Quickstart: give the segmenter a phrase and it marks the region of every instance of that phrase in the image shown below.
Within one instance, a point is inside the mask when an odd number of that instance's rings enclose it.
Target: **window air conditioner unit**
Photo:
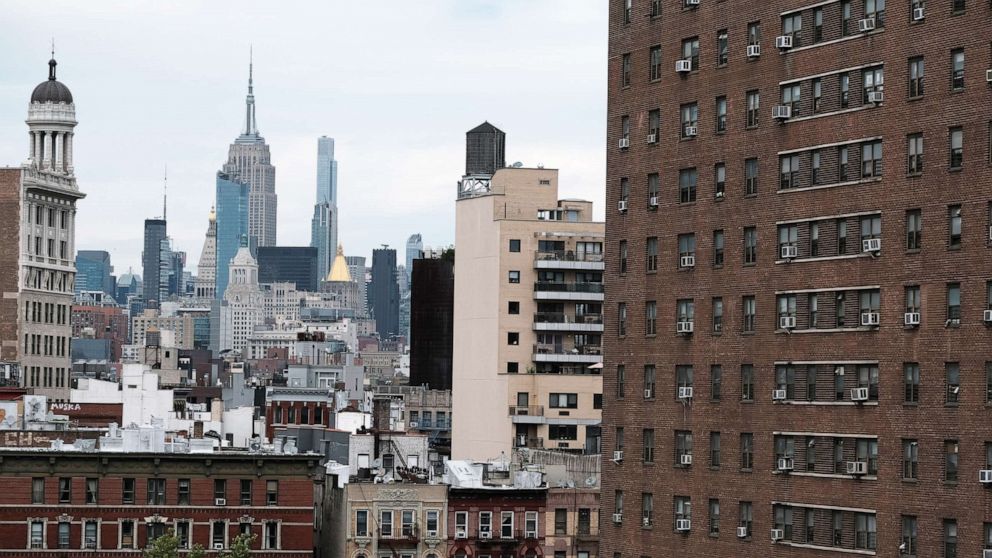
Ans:
[[[721,191],[719,191],[715,193],[715,197],[718,199],[724,198],[725,194],[725,192]]]
[[[876,29],[876,21],[874,17],[867,17],[869,18],[860,19],[858,23],[859,31],[863,33],[872,31]]]
[[[677,324],[677,334],[689,334],[693,333],[693,321],[678,321]]]
[[[526,531],[525,534],[525,538],[530,539],[536,539],[537,537],[537,532],[535,531]]]
[[[613,461],[617,462],[621,462],[624,458],[624,454],[623,450],[617,450],[613,452]]]
[[[455,539],[465,539],[467,538],[467,534],[466,530],[462,529],[457,529],[455,535]]]
[[[213,545],[213,549],[216,550],[222,550],[224,547],[223,543],[214,543]]]
[[[919,312],[908,312],[904,314],[904,321],[905,325],[910,326],[915,326],[920,324],[921,316]]]
[[[480,539],[487,540],[492,538],[492,532],[490,531],[480,531]]]
[[[863,461],[850,461],[846,463],[846,470],[848,474],[853,475],[863,475],[867,474],[867,462]]]
[[[869,389],[866,387],[860,387],[851,389],[851,401],[868,401],[869,397]]]
[[[621,513],[613,513],[612,518],[613,522],[618,524],[622,523],[623,514]]]
[[[992,310],[988,309],[983,311],[983,321],[987,323],[992,322]]]
[[[783,245],[780,250],[782,259],[793,259],[798,257],[798,246],[789,244],[791,245]]]
[[[786,457],[787,458],[782,458],[778,459],[778,470],[783,471],[792,471],[794,467],[794,459]]]
[[[869,238],[862,241],[862,248],[863,252],[879,252],[881,248],[881,238]]]
[[[438,534],[439,533],[435,530],[431,530],[433,531],[427,531],[427,535],[426,533],[427,538],[437,538]]]
[[[783,389],[774,389],[772,395],[772,400],[777,401],[785,400],[787,397],[787,390]]]
[[[783,120],[791,118],[791,106],[785,105],[777,105],[773,107],[773,118]]]
[[[624,137],[626,138],[620,138],[619,141],[619,148],[621,149],[625,149],[629,147],[629,138]]]
[[[868,97],[868,102],[877,104],[884,102],[884,91],[870,91]]]
[[[861,326],[878,326],[880,323],[880,316],[878,312],[862,312],[861,315]]]
[[[796,326],[796,316],[781,316],[779,324],[780,329],[794,329]]]
[[[986,69],[986,80],[988,83],[992,83],[992,69],[988,69],[987,71]]]
[[[651,518],[647,517],[643,517],[642,520],[642,525],[645,527],[649,527],[653,524]]]
[[[419,427],[419,423],[415,421],[409,423],[409,427],[412,428],[417,428]]]
[[[680,455],[680,464],[683,466],[691,466],[692,464],[692,455],[687,453],[685,454]]]
[[[992,558],[992,549],[983,549],[983,558]]]
[[[647,143],[649,144],[653,144],[657,142],[657,134],[656,132],[654,133],[649,133],[647,136]]]
[[[678,399],[692,399],[693,395],[693,387],[678,387]]]
[[[790,35],[784,35],[776,37],[776,47],[780,49],[791,49],[793,46],[793,37]]]
[[[86,541],[85,546],[88,549],[95,549],[96,547],[96,542],[94,541]]]
[[[687,73],[691,71],[691,60],[687,59],[676,60],[675,66],[676,72],[681,73]]]
[[[698,7],[700,3],[700,0],[685,0],[685,6],[690,7]]]
[[[618,211],[623,212],[627,211],[627,200],[619,200],[618,205]]]
[[[989,240],[992,241],[992,226],[990,226],[989,229]],[[992,70],[989,70],[989,72],[992,72]],[[990,81],[992,81],[991,79]]]
[[[979,482],[983,484],[992,484],[992,469],[988,469],[984,470],[979,470]]]
[[[649,206],[652,207],[657,207],[659,204],[658,196],[650,196],[649,199]]]
[[[684,133],[685,137],[693,137],[697,136],[697,134],[698,130],[696,126],[687,126],[685,127],[685,131]]]
[[[771,529],[771,540],[775,541],[784,540],[784,531],[781,529]]]
[[[226,499],[224,498],[215,498],[215,506],[226,506]]]
[[[686,268],[694,267],[695,263],[695,257],[691,255],[686,256],[680,256],[680,267]]]
[[[760,57],[760,44],[752,44],[747,46],[747,58],[755,58]]]
[[[644,396],[647,400],[654,397],[653,390],[654,389],[648,388],[644,390]]]
[[[912,17],[914,21],[920,21],[925,19],[925,8],[921,7],[917,7],[919,8],[914,8]]]
[[[676,531],[682,532],[686,532],[690,531],[691,525],[691,520],[687,519],[676,519],[676,526],[675,524]]]
[[[748,528],[744,526],[739,526],[736,531],[738,539],[739,538],[747,538],[748,536]]]
[[[840,366],[836,366],[834,370],[834,374],[838,376],[844,376],[845,372],[845,367],[842,365],[838,365]]]

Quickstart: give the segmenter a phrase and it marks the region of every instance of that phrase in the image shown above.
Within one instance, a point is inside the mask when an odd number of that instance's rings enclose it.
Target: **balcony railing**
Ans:
[[[521,406],[509,406],[509,414],[512,416],[543,416],[544,412],[544,407],[539,405]]]
[[[584,314],[572,316],[564,313],[540,312],[534,314],[534,322],[539,323],[570,324],[573,323],[598,324],[603,324],[602,315],[598,314]]]
[[[569,250],[567,251],[536,251],[535,259],[539,261],[565,261],[588,262],[598,263],[603,261],[603,253],[597,253],[577,252]]]
[[[535,285],[535,291],[544,292],[564,292],[587,293],[594,293],[598,294],[604,292],[603,283],[595,282],[574,283],[556,282],[537,282]]]
[[[602,355],[602,347],[599,345],[582,345],[569,349],[561,345],[545,344],[538,343],[534,345],[533,353],[538,354],[569,355]]]
[[[517,436],[514,441],[514,446],[517,448],[523,448],[540,449],[544,448],[544,439],[539,437],[535,437]]]

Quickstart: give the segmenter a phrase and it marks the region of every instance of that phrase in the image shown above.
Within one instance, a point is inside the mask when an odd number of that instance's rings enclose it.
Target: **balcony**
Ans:
[[[535,313],[533,328],[536,331],[561,331],[588,332],[599,333],[603,332],[603,322],[602,315],[596,314],[588,314],[573,316],[562,313]]]
[[[544,415],[544,410],[543,406],[532,406],[509,406],[509,413],[512,422],[516,424],[542,424],[545,422]]]
[[[539,437],[517,436],[514,441],[514,447],[517,448],[544,449],[544,439]]]
[[[570,251],[536,251],[534,267],[537,269],[554,269],[587,271],[603,271],[605,266],[604,263],[603,254]]]
[[[534,344],[533,362],[557,362],[576,363],[595,364],[602,361],[602,347],[598,345],[584,345],[576,346],[572,349],[568,349],[561,345],[541,344]]]
[[[432,431],[436,430],[441,431],[451,430],[451,423],[449,420],[427,421],[422,420],[417,422],[417,429],[420,430]]]
[[[603,284],[598,282],[586,283],[548,282],[539,282],[535,284],[535,291],[534,298],[537,300],[564,300],[587,301],[604,301],[603,291],[604,292]]]

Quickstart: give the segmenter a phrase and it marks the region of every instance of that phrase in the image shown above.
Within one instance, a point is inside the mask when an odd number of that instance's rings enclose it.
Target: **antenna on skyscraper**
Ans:
[[[167,220],[167,163],[164,169],[164,175],[163,198],[163,220]]]

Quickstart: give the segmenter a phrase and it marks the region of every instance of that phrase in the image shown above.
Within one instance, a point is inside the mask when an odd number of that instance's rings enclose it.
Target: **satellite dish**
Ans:
[[[512,163],[512,168],[521,168],[523,167],[523,163],[519,161]]]

